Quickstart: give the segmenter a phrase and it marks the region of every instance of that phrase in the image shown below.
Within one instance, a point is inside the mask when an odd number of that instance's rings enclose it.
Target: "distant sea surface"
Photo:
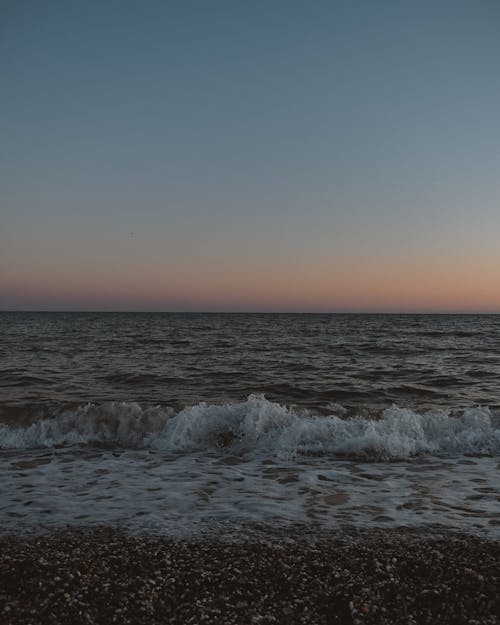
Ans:
[[[208,314],[111,313],[0,313],[0,530],[32,531],[70,525],[110,524],[177,535],[205,532],[245,532],[249,526],[306,524],[310,527],[439,525],[500,537],[500,315]]]

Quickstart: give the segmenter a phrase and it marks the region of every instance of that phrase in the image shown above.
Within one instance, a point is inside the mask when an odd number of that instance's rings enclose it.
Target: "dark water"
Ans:
[[[264,393],[269,400],[311,408],[322,414],[328,413],[331,404],[337,403],[354,412],[386,408],[394,403],[402,407],[422,408],[441,407],[460,409],[477,405],[500,408],[500,315],[339,315],[281,314],[0,313],[0,402],[5,417],[44,407],[80,404],[84,402],[135,401],[147,404],[161,403],[178,408],[201,401],[212,403],[242,400],[252,393]]]
[[[308,524],[320,529],[344,526],[409,526],[436,524],[500,537],[500,316],[185,314],[117,314],[0,313],[0,531],[30,531],[70,525],[110,524],[182,535],[203,532],[245,532],[249,524]]]

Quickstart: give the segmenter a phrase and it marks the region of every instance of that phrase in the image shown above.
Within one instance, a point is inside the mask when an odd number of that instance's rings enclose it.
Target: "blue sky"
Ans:
[[[6,2],[0,26],[2,168],[0,172],[0,308],[255,310],[500,310],[500,105],[500,5],[495,2],[269,2]]]

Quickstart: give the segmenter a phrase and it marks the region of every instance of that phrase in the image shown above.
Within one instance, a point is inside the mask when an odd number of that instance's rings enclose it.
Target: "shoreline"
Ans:
[[[446,624],[493,625],[500,622],[500,541],[439,528],[359,529],[319,532],[302,528],[273,528],[248,534],[236,541],[204,536],[175,540],[166,536],[133,533],[109,527],[67,529],[19,536],[0,534],[0,621],[4,625],[73,625],[222,623],[226,625],[311,623],[372,624]]]

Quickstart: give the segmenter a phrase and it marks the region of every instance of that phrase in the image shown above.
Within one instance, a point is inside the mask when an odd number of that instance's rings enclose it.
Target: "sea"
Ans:
[[[0,532],[44,532],[70,527],[110,526],[177,537],[214,535],[232,537],[265,528],[297,528],[317,532],[348,528],[403,528],[442,527],[500,539],[500,315],[97,313],[0,312]]]

